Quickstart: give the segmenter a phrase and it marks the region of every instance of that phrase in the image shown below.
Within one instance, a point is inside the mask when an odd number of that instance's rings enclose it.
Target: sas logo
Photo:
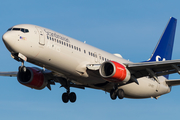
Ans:
[[[165,61],[166,59],[165,58],[161,59],[161,58],[158,54],[156,57],[156,61]]]

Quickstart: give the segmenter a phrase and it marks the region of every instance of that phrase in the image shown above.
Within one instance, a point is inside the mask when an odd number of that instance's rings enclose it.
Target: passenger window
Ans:
[[[79,48],[79,51],[81,51],[81,48]]]
[[[86,53],[86,50],[84,50],[84,53]]]
[[[48,35],[47,38],[48,39],[49,39]]]

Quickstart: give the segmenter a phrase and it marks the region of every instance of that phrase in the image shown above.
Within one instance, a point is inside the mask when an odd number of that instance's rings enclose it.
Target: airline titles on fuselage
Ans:
[[[49,31],[45,29],[44,30],[47,34],[47,36],[51,37],[62,40],[66,42],[70,43],[69,39],[68,38],[54,32],[54,33]]]

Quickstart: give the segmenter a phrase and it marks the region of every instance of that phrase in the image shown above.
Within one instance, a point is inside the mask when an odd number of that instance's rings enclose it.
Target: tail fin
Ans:
[[[160,61],[171,60],[173,48],[174,40],[175,33],[176,27],[177,19],[176,19],[172,17],[171,17],[161,37],[156,46],[152,55],[148,61]],[[168,76],[164,76],[167,78],[168,78]]]
[[[176,19],[172,17],[171,17],[161,37],[156,46],[152,55],[148,61],[156,61],[171,60],[173,47],[175,33],[176,27],[177,19]]]

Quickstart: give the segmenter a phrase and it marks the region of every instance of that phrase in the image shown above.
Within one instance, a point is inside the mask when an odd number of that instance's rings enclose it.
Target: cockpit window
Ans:
[[[12,30],[16,31],[20,31],[20,28],[13,28]]]
[[[11,31],[13,29],[11,28],[10,28],[6,31]]]
[[[29,32],[29,30],[27,29],[21,28],[21,31],[25,33]]]
[[[28,33],[30,31],[28,29],[20,28],[10,28],[6,31],[12,31],[10,30],[15,31],[20,31],[24,33]]]
[[[24,32],[24,28],[21,28],[21,31]]]
[[[26,33],[30,31],[28,29],[24,29],[25,34]]]

